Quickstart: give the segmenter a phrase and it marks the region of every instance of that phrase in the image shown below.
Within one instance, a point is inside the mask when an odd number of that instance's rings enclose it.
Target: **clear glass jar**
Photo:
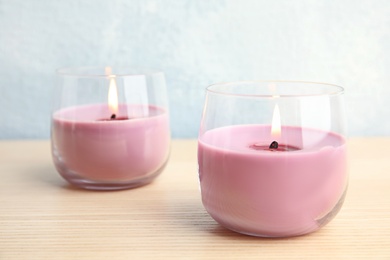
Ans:
[[[72,184],[85,189],[106,190],[112,190],[132,188],[149,183],[163,170],[168,160],[170,147],[170,136],[168,108],[164,73],[155,71],[141,71],[128,68],[88,68],[79,68],[60,69],[57,74],[58,82],[51,123],[51,131],[52,157],[57,170],[63,178]]]
[[[208,87],[198,141],[198,152],[199,174],[203,205],[211,216],[222,225],[232,230],[249,235],[267,237],[285,237],[306,234],[317,230],[332,220],[342,206],[348,185],[343,88],[334,85],[317,83],[277,81],[272,82],[244,81],[218,84]]]

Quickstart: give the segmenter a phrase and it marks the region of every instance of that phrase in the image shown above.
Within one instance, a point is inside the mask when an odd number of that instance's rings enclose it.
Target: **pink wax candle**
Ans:
[[[168,160],[170,136],[168,115],[165,109],[155,106],[133,105],[119,104],[115,119],[108,116],[112,113],[107,104],[95,104],[65,108],[55,112],[52,119],[52,152],[55,165],[60,174],[71,183],[88,189],[89,182],[94,189],[101,183],[102,189],[113,189],[117,186],[124,188],[134,187],[148,183],[160,173]]]
[[[202,193],[202,201],[209,214],[218,222],[229,229],[248,234],[273,237],[292,236],[309,233],[318,229],[332,219],[339,210],[343,202],[348,180],[346,168],[346,147],[344,138],[336,133],[306,128],[294,127],[282,127],[280,137],[278,141],[283,147],[293,147],[292,151],[281,151],[273,149],[257,149],[257,147],[268,147],[273,139],[271,135],[271,125],[237,125],[227,127],[217,128],[207,131],[199,137],[198,155],[200,182]]]

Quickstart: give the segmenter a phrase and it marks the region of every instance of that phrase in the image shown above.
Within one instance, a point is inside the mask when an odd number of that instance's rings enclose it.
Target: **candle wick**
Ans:
[[[277,149],[279,145],[278,146],[278,142],[274,141],[270,144],[269,149]]]
[[[112,119],[110,120],[116,119],[116,114],[112,114],[110,119]]]

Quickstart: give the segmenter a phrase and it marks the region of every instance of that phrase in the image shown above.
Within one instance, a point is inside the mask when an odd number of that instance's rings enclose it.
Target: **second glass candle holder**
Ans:
[[[132,188],[149,183],[162,172],[168,160],[170,147],[170,135],[168,109],[164,74],[160,72],[148,71],[139,71],[129,68],[118,68],[78,68],[60,69],[57,74],[57,93],[52,117],[51,140],[53,160],[57,170],[63,178],[72,184],[85,189],[104,190],[112,190]]]

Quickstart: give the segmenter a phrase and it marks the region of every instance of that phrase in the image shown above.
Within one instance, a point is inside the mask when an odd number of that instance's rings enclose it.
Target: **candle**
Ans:
[[[119,76],[112,74],[112,68],[105,68],[103,75],[96,74],[101,70],[88,68],[75,71],[79,74],[74,75],[65,70],[61,78],[66,87],[62,91],[64,96],[61,100],[70,97],[73,102],[75,96],[77,101],[90,99],[94,101],[63,107],[52,114],[52,150],[53,160],[58,172],[70,183],[80,187],[88,189],[109,190],[131,188],[149,183],[163,170],[168,159],[170,138],[168,112],[166,108],[150,103],[153,98],[163,99],[165,95],[155,95],[159,86],[159,93],[164,90],[162,74],[143,75],[139,74],[124,74]],[[96,96],[92,94],[82,96],[78,93],[91,93],[98,92],[104,94],[105,86],[108,86],[107,103],[95,102]],[[120,94],[129,100],[134,99],[131,103],[119,102]],[[119,92],[117,85],[118,79],[121,87]],[[137,101],[143,102],[137,105]]]
[[[152,106],[141,106],[121,104],[116,117],[130,118],[126,120],[101,120],[111,113],[106,104],[96,104],[68,108],[55,112],[53,116],[52,142],[53,146],[53,156],[57,169],[64,178],[72,182],[79,178],[95,182],[136,182],[132,185],[139,185],[136,179],[140,179],[142,183],[149,181],[161,172],[168,158],[170,141],[168,115],[163,108]],[[142,114],[145,110],[149,113],[146,117]],[[132,116],[128,116],[126,111],[132,111]]]
[[[337,213],[343,204],[348,182],[346,156],[346,144],[343,136],[341,88],[337,86],[315,83],[293,82],[263,82],[246,81],[218,84],[208,87],[198,142],[198,157],[200,185],[203,205],[209,214],[220,224],[230,229],[244,234],[267,237],[286,237],[306,234],[317,230],[329,222]]]
[[[282,127],[283,135],[280,142],[301,148],[294,151],[270,151],[253,149],[253,145],[258,143],[260,138],[270,139],[271,126],[259,125],[239,125],[210,130],[200,137],[198,150],[200,182],[201,186],[203,203],[206,209],[215,220],[228,228],[248,234],[260,234],[271,237],[290,236],[308,233],[316,230],[330,219],[328,214],[336,214],[342,203],[347,183],[345,141],[343,137],[334,133],[298,127]]]

